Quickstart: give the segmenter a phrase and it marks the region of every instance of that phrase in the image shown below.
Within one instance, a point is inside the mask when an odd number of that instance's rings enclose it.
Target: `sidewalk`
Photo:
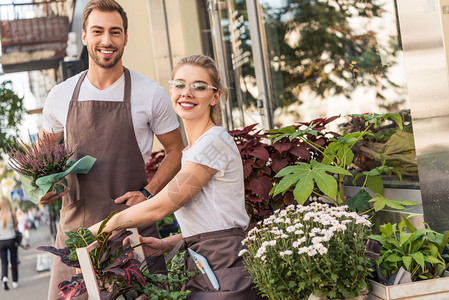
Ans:
[[[12,288],[10,269],[9,273],[10,280],[9,284],[10,290],[6,292],[3,288],[3,283],[0,287],[0,300],[47,300],[48,287],[50,278],[50,271],[36,272],[37,256],[40,254],[45,254],[46,252],[36,250],[36,247],[41,246],[53,245],[48,225],[43,225],[38,229],[30,231],[30,247],[27,251],[19,247],[19,258],[21,263],[19,265],[19,286],[16,290]]]

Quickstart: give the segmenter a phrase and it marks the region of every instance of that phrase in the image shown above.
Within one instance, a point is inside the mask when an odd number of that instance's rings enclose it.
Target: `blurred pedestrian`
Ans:
[[[28,249],[29,247],[29,234],[30,226],[28,220],[27,214],[25,214],[21,209],[17,209],[17,222],[18,222],[17,226],[18,230],[22,233],[23,236],[21,245],[24,249]]]
[[[16,237],[17,221],[9,200],[1,196],[0,201],[0,255],[2,267],[2,280],[5,290],[9,290],[8,281],[8,265],[11,264],[12,280],[12,284],[13,288],[18,288],[18,277],[17,254],[18,245],[16,243]],[[10,255],[10,261],[8,258],[8,250]]]

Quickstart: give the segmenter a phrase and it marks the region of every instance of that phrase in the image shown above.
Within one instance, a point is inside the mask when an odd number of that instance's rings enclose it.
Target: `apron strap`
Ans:
[[[80,89],[81,85],[87,74],[87,71],[85,71],[80,77],[75,87],[74,91],[72,95],[71,102],[76,102],[78,100],[79,96]]]
[[[124,98],[123,102],[126,106],[130,106],[131,100],[131,89],[132,91],[131,80],[130,71],[126,68],[124,67],[125,82],[124,93]]]
[[[177,243],[171,252],[165,257],[165,261],[167,262],[171,260],[179,251],[183,251],[187,250],[187,244],[183,237]]]

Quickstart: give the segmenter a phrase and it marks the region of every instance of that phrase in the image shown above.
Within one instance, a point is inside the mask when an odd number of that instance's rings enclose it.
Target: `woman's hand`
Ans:
[[[162,255],[167,252],[169,252],[173,249],[177,242],[181,237],[180,233],[179,235],[171,236],[162,239],[151,237],[143,237],[139,234],[139,242],[143,244],[142,246],[145,257],[154,256],[158,256]],[[126,237],[123,242],[124,246],[128,244],[130,240],[129,237]]]

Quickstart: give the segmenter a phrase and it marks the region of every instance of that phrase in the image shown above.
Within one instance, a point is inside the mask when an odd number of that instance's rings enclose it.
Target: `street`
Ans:
[[[36,247],[43,246],[52,245],[52,241],[48,225],[42,225],[42,227],[34,230],[30,230],[30,248],[26,250],[19,248],[19,257],[20,261],[19,268],[19,287],[15,289],[12,288],[11,277],[11,272],[9,269],[9,283],[10,291],[5,291],[2,284],[0,288],[0,300],[21,300],[25,299],[42,300],[47,299],[48,286],[50,278],[50,271],[45,271],[39,272],[36,270],[38,255],[42,254],[46,254],[46,252],[36,250]]]

